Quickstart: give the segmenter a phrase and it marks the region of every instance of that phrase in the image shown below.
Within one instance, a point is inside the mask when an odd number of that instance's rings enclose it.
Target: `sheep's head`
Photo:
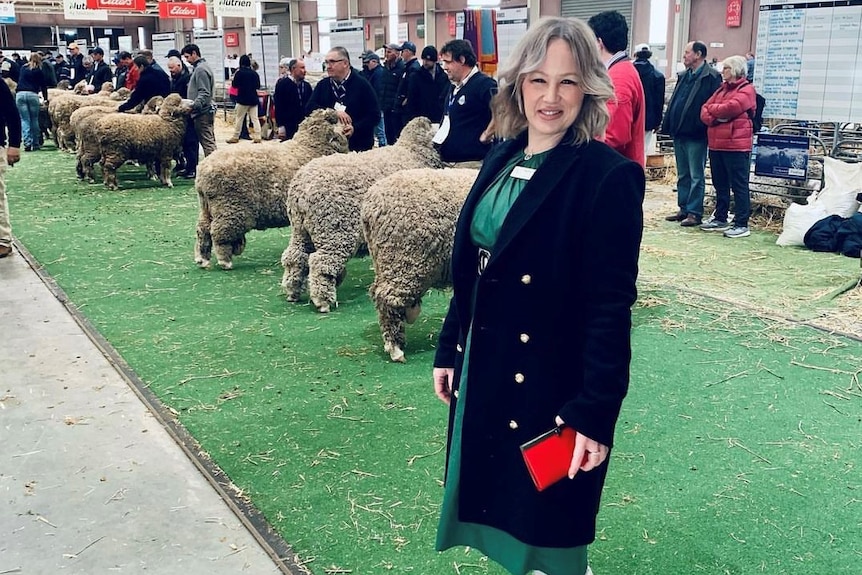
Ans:
[[[56,88],[62,90],[67,90],[71,89],[71,84],[69,80],[62,80],[57,84]]]
[[[427,159],[430,166],[435,167],[442,166],[442,162],[439,158],[439,154],[433,145],[432,140],[436,132],[432,127],[429,119],[425,117],[417,117],[410,121],[403,129],[395,145],[409,148],[420,154],[420,157]]]
[[[182,99],[180,95],[175,93],[173,93],[165,97],[158,109],[158,113],[162,118],[170,120],[171,119],[187,115],[189,110],[182,106]]]
[[[349,150],[347,138],[343,132],[343,128],[339,121],[337,112],[332,109],[320,109],[314,111],[302,122],[298,128],[297,136],[310,140],[329,149],[334,153],[345,153]]]
[[[100,90],[100,92],[104,95],[110,95],[113,91],[113,83],[111,82],[105,82],[101,85]]]
[[[111,94],[110,99],[117,101],[127,100],[132,92],[128,88],[122,87]]]
[[[165,98],[157,95],[149,99],[144,106],[141,112],[143,114],[154,114],[158,113],[163,102]]]
[[[87,85],[86,80],[82,80],[76,84],[74,88],[74,92],[77,94],[86,94],[87,92],[86,87]]]

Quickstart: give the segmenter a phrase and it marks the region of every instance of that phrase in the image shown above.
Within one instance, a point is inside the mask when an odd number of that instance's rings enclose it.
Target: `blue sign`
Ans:
[[[755,175],[761,176],[801,180],[806,179],[807,175],[810,142],[808,136],[783,135],[763,133],[757,133],[756,140]]]

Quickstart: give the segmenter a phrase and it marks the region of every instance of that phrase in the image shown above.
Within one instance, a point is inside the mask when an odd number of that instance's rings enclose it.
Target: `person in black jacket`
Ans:
[[[100,47],[95,47],[91,54],[93,64],[88,76],[87,86],[88,92],[97,92],[101,90],[103,84],[106,82],[113,84],[112,80],[113,76],[110,66],[104,60],[104,50]]]
[[[364,151],[373,148],[374,129],[379,121],[380,109],[374,90],[358,71],[351,67],[348,51],[343,47],[335,47],[328,52],[324,61],[327,67],[328,79],[323,79],[316,85],[306,110],[308,114],[317,109],[333,107],[337,112],[351,151]]]
[[[673,138],[677,172],[678,211],[665,217],[666,221],[677,221],[684,227],[699,226],[702,222],[705,181],[705,167],[707,156],[707,128],[701,120],[700,113],[703,105],[722,83],[721,75],[706,62],[707,48],[703,42],[693,41],[686,46],[683,57],[686,70],[679,74],[676,86],[670,100],[662,123],[661,132]]]
[[[423,48],[421,59],[422,63],[420,70],[411,76],[408,88],[405,109],[404,121],[406,123],[416,117],[423,116],[429,119],[433,123],[440,123],[443,117],[444,103],[450,85],[448,77],[441,67],[437,62],[438,54],[435,47],[430,45]]]
[[[71,80],[73,85],[74,85],[85,79],[87,75],[87,70],[83,63],[84,59],[84,54],[82,54],[78,45],[74,42],[68,45],[69,54],[68,58],[71,74]]]
[[[189,117],[186,118],[186,127],[183,140],[181,152],[175,157],[176,163],[174,170],[175,175],[184,175],[188,167],[188,158],[197,153],[199,143],[192,119]],[[168,57],[168,67],[171,78],[170,81],[170,92],[179,94],[184,99],[188,99],[188,86],[190,77],[190,73],[178,55]]]
[[[232,87],[236,93],[234,97],[236,104],[234,133],[226,142],[230,144],[238,143],[240,135],[247,118],[251,120],[252,126],[252,136],[254,143],[261,143],[261,136],[260,123],[258,117],[258,107],[259,103],[257,91],[260,87],[260,79],[258,75],[251,67],[251,60],[248,55],[243,54],[239,60],[239,66],[231,82]]]
[[[497,91],[497,82],[480,71],[477,66],[477,58],[469,41],[460,39],[447,42],[441,49],[440,54],[443,67],[452,85],[448,92],[445,104],[443,121],[439,130],[432,141],[439,146],[441,158],[446,162],[458,163],[483,160],[491,146],[490,142],[483,141],[483,135],[491,125],[491,111],[490,104],[492,97]]]
[[[39,150],[41,145],[41,131],[39,122],[40,104],[38,94],[41,92],[46,103],[48,100],[47,86],[41,67],[42,61],[38,53],[32,53],[28,62],[21,68],[16,93],[16,105],[22,121],[23,137],[26,151]]]
[[[404,64],[400,57],[400,45],[391,43],[384,46],[384,57],[383,68],[385,75],[383,83],[382,94],[379,100],[379,104],[383,114],[387,145],[393,145],[397,140],[402,128],[400,113],[396,109],[396,99],[399,83],[404,71]]]
[[[404,70],[397,89],[395,104],[395,109],[401,115],[400,122],[402,128],[406,125],[408,121],[406,108],[408,95],[408,90],[411,78],[422,68],[422,66],[416,56],[416,47],[414,43],[408,41],[401,44],[401,57],[404,64]]]
[[[287,74],[277,82],[273,99],[279,140],[284,141],[292,138],[302,120],[307,116],[306,107],[311,97],[313,87],[305,80],[306,74],[306,69],[304,61],[297,59],[290,59],[284,63]]]
[[[145,56],[139,55],[133,59],[133,65],[139,70],[140,74],[136,87],[132,92],[129,99],[118,107],[118,112],[125,112],[134,108],[141,104],[146,104],[151,97],[158,96],[166,97],[170,92],[170,80],[164,73],[160,72],[153,68]]]
[[[386,78],[386,73],[381,65],[379,56],[374,51],[368,51],[362,54],[363,65],[362,74],[365,79],[371,84],[374,89],[378,99],[378,103],[381,102],[384,94]],[[375,129],[375,134],[379,148],[387,145],[385,126],[385,122],[382,111],[380,120]]]
[[[636,46],[634,66],[640,77],[644,91],[645,99],[645,144],[644,148],[647,155],[655,153],[655,134],[661,126],[664,105],[666,80],[664,75],[655,68],[650,60],[652,53],[649,45],[644,43]]]
[[[22,123],[12,93],[5,82],[0,81],[0,258],[5,258],[12,253],[12,237],[6,193],[5,176],[7,165],[12,166],[20,160],[20,148],[22,136]],[[8,148],[7,145],[7,129],[8,131]]]
[[[69,64],[65,59],[64,54],[58,54],[55,58],[55,73],[57,77],[58,83],[62,81],[71,81],[71,70]]]

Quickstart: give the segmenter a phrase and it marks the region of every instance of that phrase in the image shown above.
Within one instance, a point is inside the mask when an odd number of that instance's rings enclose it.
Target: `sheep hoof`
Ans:
[[[324,305],[322,306],[318,306],[317,308],[320,313],[329,313],[330,311],[330,306],[328,305]]]
[[[287,295],[286,298],[288,302],[290,302],[295,303],[299,301],[299,296],[291,295]]]
[[[173,181],[168,180],[168,181],[164,183],[165,186],[169,188],[173,188],[174,186],[172,182]]]
[[[406,361],[405,355],[403,351],[397,346],[393,345],[389,353],[390,355],[390,359],[394,362],[405,363]]]
[[[202,259],[204,258],[200,258],[195,260],[199,267],[203,268],[204,269],[208,269],[210,266],[210,260]]]
[[[219,259],[218,264],[222,269],[227,270],[231,270],[233,266],[232,265],[232,261],[224,261],[220,260]]]

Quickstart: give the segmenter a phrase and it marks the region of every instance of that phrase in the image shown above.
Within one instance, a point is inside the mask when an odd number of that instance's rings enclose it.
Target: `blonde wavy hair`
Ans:
[[[492,111],[496,136],[503,138],[514,138],[526,129],[528,124],[523,108],[522,84],[527,74],[538,69],[546,58],[548,44],[556,38],[566,42],[571,49],[580,77],[580,86],[585,95],[580,111],[563,142],[575,145],[583,144],[604,133],[610,118],[606,102],[614,96],[612,84],[599,54],[595,35],[586,23],[576,18],[545,17],[529,28],[512,52],[509,65],[501,71],[498,77],[499,91],[492,101]]]

